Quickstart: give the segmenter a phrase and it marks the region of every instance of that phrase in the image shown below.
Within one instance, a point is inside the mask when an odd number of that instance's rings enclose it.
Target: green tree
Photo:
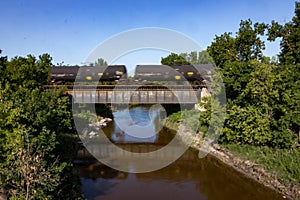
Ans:
[[[295,5],[295,15],[292,20],[291,22],[285,24],[281,30],[282,41],[281,42],[281,49],[280,60],[281,62],[285,62],[291,64],[295,64],[300,63],[300,39],[299,41],[300,35],[300,2],[296,2]]]
[[[161,64],[166,65],[187,65],[191,63],[189,62],[184,59],[185,58],[177,54],[173,53],[170,54],[170,55],[166,57],[161,59]]]
[[[213,59],[209,54],[208,51],[204,50],[200,52],[199,51],[197,63],[192,63],[195,64],[215,64],[215,63]]]
[[[242,20],[240,24],[240,27],[234,38],[231,33],[225,33],[220,36],[216,36],[213,43],[208,47],[208,53],[214,60],[217,66],[222,69],[226,62],[241,61],[260,60],[263,58],[262,52],[265,48],[265,43],[261,40],[260,36],[264,36],[265,30],[269,27],[263,23],[256,23],[253,25],[252,21],[249,19],[244,21]]]
[[[193,51],[189,53],[181,53],[180,56],[184,58],[187,61],[192,64],[214,64],[213,58],[212,58],[206,50],[204,50],[200,52]]]
[[[0,77],[2,77],[2,79],[5,79],[5,73],[7,61],[7,57],[2,57],[1,55],[0,60]],[[2,51],[0,48],[0,56],[2,52]]]
[[[289,127],[290,130],[298,134],[298,143],[300,143],[300,115],[299,117],[300,110],[299,106],[300,94],[299,88],[300,64],[300,8],[300,2],[295,2],[295,15],[291,22],[281,25],[273,20],[272,23],[268,28],[268,38],[271,42],[278,38],[281,38],[281,44],[280,42],[281,51],[279,56],[280,66],[280,73],[282,77],[283,81],[281,85],[283,89],[282,90],[281,104],[284,105],[283,111],[285,114],[281,116],[279,123],[284,127]]]
[[[47,71],[51,57],[45,54],[37,59],[31,55],[26,58],[18,57],[6,62],[2,65],[7,66],[4,71],[5,78],[1,77],[0,92],[0,141],[2,145],[0,147],[1,152],[0,159],[0,188],[6,189],[9,199],[74,199],[80,196],[78,182],[71,182],[74,175],[70,158],[65,154],[73,144],[64,142],[65,135],[72,132],[72,122],[69,99],[64,94],[64,89],[54,90],[44,90],[42,86],[47,80],[49,72]],[[22,72],[17,72],[18,68]],[[46,80],[41,80],[43,76]],[[60,145],[65,145],[63,149]]]
[[[300,63],[296,63],[298,64],[286,64],[282,66],[281,65],[282,72],[281,70],[282,79],[283,81],[281,86],[283,91],[282,90],[281,97],[282,104],[283,106],[282,111],[285,115],[282,115],[278,121],[281,127],[287,127],[289,130],[298,135],[298,145],[300,145],[300,103],[299,105],[300,99],[300,87],[299,89],[300,81],[299,79],[300,75]]]
[[[273,20],[271,24],[271,25],[268,26],[268,30],[267,37],[268,35],[268,40],[273,41],[274,41],[278,38],[282,39],[281,40],[280,44],[281,50],[279,57],[280,62],[282,63],[295,64],[300,62],[300,58],[299,54],[300,50],[300,43],[299,39],[300,35],[300,2],[295,2],[295,15],[292,20],[292,21],[287,23],[283,25],[281,25],[277,22]]]
[[[33,56],[28,54],[27,58],[20,57],[16,57],[11,60],[11,61],[6,63],[5,76],[7,80],[9,80],[11,86],[20,86],[31,87],[33,88],[37,86],[41,86],[48,83],[49,81],[49,76],[50,66],[52,65],[51,61],[52,59],[49,54],[45,54],[40,56],[38,60]]]
[[[223,138],[228,142],[234,142],[259,145],[277,146],[287,148],[295,145],[295,134],[293,134],[292,127],[286,123],[282,123],[284,118],[290,113],[286,112],[288,107],[283,101],[285,94],[284,79],[279,67],[276,63],[271,63],[266,60],[265,62],[253,61],[249,63],[254,69],[249,75],[249,81],[235,100],[231,103],[226,122]]]
[[[213,60],[214,60],[216,65],[220,68],[228,61],[237,61],[239,60],[235,42],[235,38],[232,37],[232,33],[225,33],[220,36],[216,36],[214,40],[211,45],[207,48],[207,50],[210,56],[212,56]]]
[[[94,66],[108,66],[107,62],[102,58],[98,58],[96,62],[95,60]]]
[[[299,3],[296,3],[296,10],[294,20],[282,26],[273,21],[270,26],[263,23],[257,23],[253,24],[251,20],[241,21],[240,27],[235,36],[230,33],[226,33],[217,37],[208,49],[209,54],[214,58],[218,69],[222,72],[225,85],[228,102],[225,126],[220,141],[227,143],[242,143],[256,145],[266,145],[274,147],[290,148],[296,145],[295,135],[300,133],[299,129],[300,125],[299,121],[299,80],[298,45],[299,38],[298,36],[299,24],[298,20],[299,14]],[[279,63],[266,57],[262,54],[265,46],[261,39],[266,33],[268,40],[273,41],[278,37],[282,37],[281,47],[282,51],[279,57]]]

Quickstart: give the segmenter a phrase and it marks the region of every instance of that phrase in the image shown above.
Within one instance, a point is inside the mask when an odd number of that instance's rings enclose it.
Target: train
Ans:
[[[203,79],[199,71],[192,65],[178,65],[174,66],[162,65],[137,65],[135,70],[134,79],[138,81],[187,81],[191,82],[198,81],[200,82],[204,80]]]
[[[115,82],[121,79],[127,79],[127,70],[125,65],[111,65],[109,66],[92,66],[94,67],[88,66],[81,67],[75,66],[52,66],[50,70],[50,79],[52,84],[57,84],[64,83],[75,82],[75,80],[81,82],[94,82],[98,81],[103,82]]]
[[[101,82],[114,83],[122,81],[132,82],[137,83],[141,83],[157,81],[176,81],[174,82],[187,81],[192,82],[197,84],[201,84],[203,82],[203,78],[199,70],[193,65],[176,65],[172,66],[164,65],[136,65],[134,76],[130,79],[128,79],[126,65],[110,65],[108,66],[85,66],[81,67],[75,66],[55,66],[51,67],[50,74],[51,84],[71,83],[76,81],[81,82]]]

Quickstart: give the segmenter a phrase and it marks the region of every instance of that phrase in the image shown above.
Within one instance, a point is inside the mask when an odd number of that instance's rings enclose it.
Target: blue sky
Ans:
[[[108,38],[121,32],[136,28],[149,27],[158,27],[170,29],[180,32],[197,41],[202,48],[206,48],[213,40],[215,36],[227,32],[237,32],[240,20],[249,18],[254,22],[262,22],[269,23],[274,20],[282,24],[291,20],[294,14],[294,5],[295,1],[289,0],[238,0],[228,1],[212,0],[208,1],[198,0],[118,0],[100,0],[96,1],[62,0],[37,1],[29,0],[7,0],[1,2],[0,22],[1,26],[0,33],[0,49],[4,50],[2,54],[11,58],[15,56],[24,56],[31,54],[37,56],[43,53],[49,53],[53,58],[53,64],[64,62],[66,64],[79,64],[83,63],[91,51],[99,44]],[[131,55],[127,59],[123,58],[119,62],[139,63],[143,58],[145,62],[158,62],[163,52],[150,52]],[[278,43],[269,45],[265,53],[270,56],[279,52]]]

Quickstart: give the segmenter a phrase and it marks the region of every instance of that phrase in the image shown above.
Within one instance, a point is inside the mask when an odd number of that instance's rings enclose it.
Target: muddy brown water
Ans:
[[[228,200],[279,200],[284,199],[280,194],[256,182],[209,155],[201,159],[199,159],[197,150],[189,148],[180,158],[166,167],[152,172],[144,173],[129,173],[116,170],[109,167],[97,161],[86,151],[78,157],[78,163],[77,168],[79,169],[81,182],[81,190],[86,199],[113,200]],[[126,134],[123,126],[121,129],[117,122],[113,122],[103,129],[108,138],[121,148],[129,151],[133,149],[144,149],[151,151],[158,149],[169,143],[175,135],[170,130],[163,128],[159,133],[147,138],[137,138]],[[130,110],[130,115],[135,123],[148,129],[155,131],[156,124],[159,120],[150,120],[151,115],[158,115],[159,112],[153,111],[149,112],[149,107],[135,107]],[[113,116],[126,122],[127,117],[125,116],[123,111],[116,111]],[[150,122],[154,125],[148,126]]]

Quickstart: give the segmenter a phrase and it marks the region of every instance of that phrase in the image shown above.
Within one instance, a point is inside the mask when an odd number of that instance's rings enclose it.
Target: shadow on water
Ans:
[[[88,152],[83,149],[79,152],[78,157],[79,162],[77,166],[81,174],[82,191],[87,199],[94,199],[113,200],[118,199],[127,200],[145,200],[162,199],[167,200],[171,199],[178,200],[209,200],[222,200],[226,199],[235,200],[276,200],[283,199],[280,195],[272,190],[261,185],[217,160],[209,155],[202,159],[198,159],[198,151],[190,148],[177,160],[168,166],[156,171],[145,173],[128,173],[115,170],[96,161]],[[106,134],[115,144],[128,151],[135,151],[136,148],[141,152],[158,149],[169,142],[174,136],[170,130],[163,129],[154,137],[141,141],[137,138],[126,136],[114,122],[103,130]],[[149,120],[149,114],[146,109],[137,107],[130,113],[145,124],[144,118]]]
[[[80,173],[81,178],[81,182],[83,186],[82,189],[83,195],[84,193],[85,198],[90,199],[107,195],[111,189],[115,187],[118,183],[112,180],[121,179],[126,179],[128,175],[128,174],[124,173],[108,167],[96,161],[92,161],[88,164],[87,163],[83,164],[77,164],[77,168]]]

